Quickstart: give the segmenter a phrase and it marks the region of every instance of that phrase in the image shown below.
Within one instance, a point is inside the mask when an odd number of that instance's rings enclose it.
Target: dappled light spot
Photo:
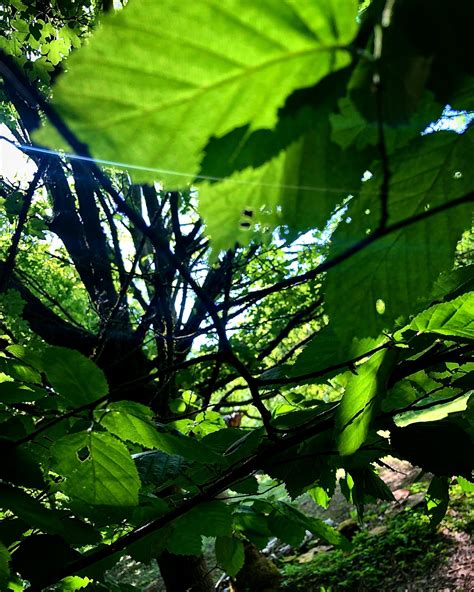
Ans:
[[[429,203],[425,205],[424,208],[425,211],[428,211],[430,208],[431,207]]]
[[[385,302],[381,299],[377,299],[375,305],[377,313],[381,315],[385,313],[386,305],[385,307]]]
[[[367,208],[364,213],[367,215],[369,215],[371,212],[371,210]]]
[[[463,175],[461,171],[455,171],[453,175],[454,180],[455,179],[459,179],[462,178]]]
[[[352,222],[352,218],[351,217],[347,217],[345,220],[346,223],[349,224]]]
[[[420,135],[425,135],[441,131],[451,131],[459,134],[463,134],[471,124],[474,119],[474,112],[465,110],[459,110],[453,109],[450,105],[446,105],[440,117],[437,121],[431,123],[427,127]]]

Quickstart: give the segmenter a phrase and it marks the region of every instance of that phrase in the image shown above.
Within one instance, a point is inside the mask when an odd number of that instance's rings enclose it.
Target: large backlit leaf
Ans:
[[[108,385],[104,373],[89,359],[76,350],[59,347],[49,347],[43,355],[43,366],[49,382],[58,393],[72,406],[80,406],[97,400],[108,393]]]
[[[361,152],[345,151],[331,140],[330,114],[337,108],[337,100],[344,91],[347,74],[346,69],[325,79],[313,89],[296,93],[283,110],[275,130],[259,130],[247,138],[240,129],[219,140],[211,142],[207,149],[204,164],[206,173],[214,163],[228,178],[220,183],[204,183],[200,188],[200,210],[216,250],[232,247],[235,243],[246,244],[253,238],[269,238],[275,227],[284,224],[292,233],[304,231],[310,228],[324,228],[334,208],[351,193],[359,190],[362,175],[371,161],[372,149]],[[234,169],[242,171],[231,176]]]
[[[251,130],[271,127],[276,123],[276,111],[294,89],[311,86],[329,73],[349,64],[351,54],[343,48],[351,42],[356,31],[357,2],[291,0],[287,2],[264,0],[257,2],[234,0],[185,0],[177,4],[174,0],[133,0],[121,12],[103,19],[103,24],[86,47],[71,56],[68,62],[68,73],[61,77],[55,89],[55,107],[83,142],[90,147],[95,157],[145,167],[178,170],[184,175],[161,174],[161,179],[174,186],[190,181],[198,169],[200,154],[211,136],[222,136],[236,127],[249,124]],[[136,181],[156,178],[158,174],[136,170],[133,174]],[[54,141],[52,134],[39,133],[37,141]]]
[[[449,336],[474,339],[474,292],[469,292],[458,297],[453,300],[433,306],[415,317],[411,323],[410,328],[419,332],[426,332]]]
[[[335,207],[343,201],[350,192],[358,189],[364,168],[369,164],[364,154],[356,152],[345,152],[330,140],[330,130],[326,112],[322,112],[318,123],[296,142],[269,162],[256,169],[247,169],[218,183],[204,183],[199,189],[199,208],[216,251],[233,247],[237,243],[245,246],[253,238],[269,239],[275,227],[284,224],[292,231],[303,231],[312,228],[323,228]]]
[[[466,410],[469,398],[469,393],[464,394],[460,393],[459,389],[450,388],[439,391],[439,404],[436,396],[427,397],[422,399],[421,408],[419,411],[415,405],[412,410],[400,414],[394,418],[395,424],[400,427],[404,427],[412,424],[433,421],[438,421],[446,418],[449,414],[457,412],[462,412]],[[423,404],[431,406],[423,409]],[[459,396],[453,397],[459,392]]]
[[[367,361],[356,368],[355,372],[347,381],[344,394],[336,415],[337,437],[338,448],[341,455],[349,455],[354,453],[365,441],[373,414],[377,396],[381,394],[386,385],[386,381],[393,359],[393,353],[387,350],[382,350],[374,355]]]
[[[65,437],[55,443],[51,450],[53,466],[54,470],[66,478],[64,492],[75,500],[85,503],[97,505],[120,506],[129,506],[138,504],[138,491],[141,486],[136,467],[125,445],[109,434],[90,432],[80,432]]]
[[[348,342],[355,336],[376,336],[383,330],[392,328],[395,321],[419,310],[419,303],[430,294],[437,276],[443,271],[451,268],[454,261],[455,246],[464,230],[471,227],[471,206],[467,204],[453,208],[393,232],[369,245],[328,272],[326,293],[327,311],[331,318],[338,321],[333,326],[340,338]],[[474,187],[474,177],[471,164],[474,145],[474,130],[460,136],[451,132],[443,132],[419,138],[404,149],[390,156],[391,181],[389,187],[388,210],[388,224],[395,223],[468,194]],[[348,209],[346,222],[341,223],[333,237],[330,257],[338,255],[375,231],[380,223],[380,187],[382,172],[380,164],[373,168],[374,178],[366,182],[360,196],[353,199]]]

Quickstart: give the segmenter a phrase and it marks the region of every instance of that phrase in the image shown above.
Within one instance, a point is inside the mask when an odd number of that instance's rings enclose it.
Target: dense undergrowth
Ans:
[[[294,592],[329,590],[370,590],[393,589],[400,577],[400,572],[408,570],[413,574],[422,573],[433,568],[447,551],[449,543],[438,533],[431,528],[427,516],[418,511],[408,510],[388,520],[386,524],[388,531],[379,535],[373,535],[367,530],[357,533],[353,540],[353,550],[349,553],[345,553],[340,550],[333,550],[318,554],[310,563],[299,565],[289,565],[284,568],[285,580],[284,589]]]
[[[348,554],[336,549],[316,554],[313,560],[307,563],[299,563],[283,564],[282,569],[284,576],[283,589],[292,592],[314,592],[395,590],[406,590],[405,584],[429,573],[445,562],[453,547],[453,539],[448,536],[450,533],[462,531],[472,535],[474,522],[474,494],[463,492],[459,485],[451,486],[451,503],[447,514],[439,527],[432,527],[422,505],[393,515],[378,516],[378,523],[384,526],[378,529],[369,523],[352,538],[353,548]],[[410,487],[416,491],[418,483]]]

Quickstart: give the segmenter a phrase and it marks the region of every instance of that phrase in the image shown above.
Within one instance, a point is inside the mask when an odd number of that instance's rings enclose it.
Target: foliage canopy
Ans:
[[[335,529],[300,512],[274,488],[283,486],[292,500],[307,490],[322,503],[333,495],[337,483],[361,513],[365,502],[392,495],[376,473],[376,463],[388,455],[407,459],[435,475],[426,500],[432,523],[438,522],[446,508],[450,477],[472,478],[474,456],[472,210],[474,191],[472,118],[474,75],[469,49],[474,6],[465,0],[448,9],[442,0],[431,2],[429,15],[422,0],[323,1],[133,0],[117,11],[92,1],[47,3],[37,15],[34,2],[15,0],[3,10],[6,34],[0,49],[2,118],[16,146],[36,165],[32,180],[1,179],[0,302],[1,306],[0,401],[1,453],[0,588],[15,590],[101,588],[105,570],[125,553],[144,563],[157,557],[201,554],[203,536],[214,537],[217,562],[232,577],[243,567],[245,540],[263,548],[272,535],[296,546],[307,531],[346,551],[350,543]],[[456,109],[454,126],[445,105]]]

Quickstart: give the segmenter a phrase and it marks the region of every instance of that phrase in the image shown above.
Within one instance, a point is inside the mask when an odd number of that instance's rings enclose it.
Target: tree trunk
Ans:
[[[165,551],[157,558],[157,562],[166,587],[166,592],[213,592],[214,586],[206,561],[203,556],[185,556],[175,555]]]

